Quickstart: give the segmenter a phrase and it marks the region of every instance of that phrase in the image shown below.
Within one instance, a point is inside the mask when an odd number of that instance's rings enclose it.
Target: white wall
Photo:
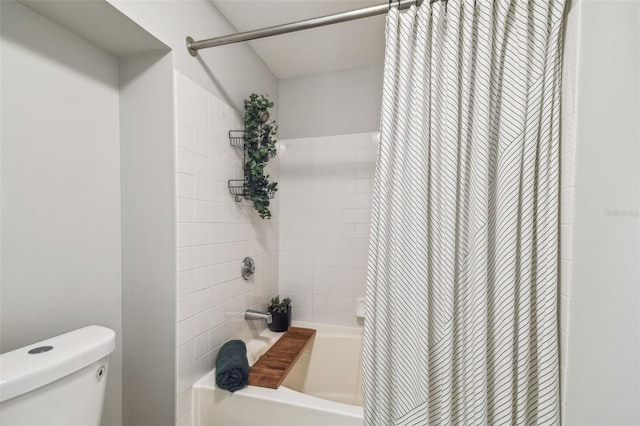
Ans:
[[[285,139],[303,138],[371,132],[378,132],[379,128],[382,94],[383,69],[381,65],[338,72],[321,74],[281,80],[279,88],[280,112],[280,138]]]
[[[640,254],[640,48],[640,3],[629,1],[582,1],[580,7],[579,54],[577,104],[577,129],[575,213],[573,236],[573,259],[566,417],[568,425],[640,425],[640,272],[638,265]]]
[[[228,105],[181,73],[176,72],[176,174],[178,298],[177,307],[177,401],[176,421],[180,425],[191,424],[191,385],[214,368],[218,350],[222,344],[250,327],[257,333],[265,328],[265,322],[249,322],[244,319],[244,311],[249,308],[265,311],[268,299],[278,291],[278,197],[270,205],[274,219],[262,220],[247,200],[237,204],[228,193],[227,180],[243,178],[242,153],[231,148],[227,135],[229,130],[242,129],[241,115]],[[256,273],[249,281],[242,280],[240,273],[242,258],[252,256],[256,263]],[[269,163],[269,173],[274,181],[278,179],[277,157]]]
[[[576,146],[577,98],[580,3],[575,1],[568,3],[565,12],[565,34],[564,38],[561,119],[561,139],[560,222],[560,259],[559,314],[560,381],[561,389],[561,412],[563,425],[566,415],[566,401],[569,364],[570,317],[573,255],[573,244],[575,208],[574,204],[575,194],[575,160]]]
[[[280,165],[280,281],[279,290],[282,297],[291,297],[293,301],[293,320],[351,326],[362,325],[355,316],[356,299],[365,295],[367,260],[371,203],[371,194],[378,144],[377,132],[336,136],[285,140],[281,142]]]
[[[121,424],[121,370],[122,366],[121,313],[120,190],[118,60],[21,5],[11,1],[1,1],[2,114],[2,170],[2,293],[0,314],[2,351],[10,350],[87,325],[98,324],[114,329],[117,337],[115,351],[111,357],[103,419],[105,424]]]
[[[267,93],[278,105],[278,81],[264,63],[246,43],[201,50],[197,58],[190,56],[186,49],[185,38],[191,35],[196,41],[237,32],[209,0],[174,1],[170,0],[138,1],[122,0],[106,0],[173,50],[174,68],[238,110],[243,110],[243,100],[253,93]]]
[[[123,425],[164,425],[173,423],[175,416],[175,319],[176,315],[175,214],[174,188],[175,184],[174,166],[175,162],[173,130],[173,73],[171,55],[165,52],[157,52],[120,59],[120,97],[122,204],[122,304],[123,338]]]

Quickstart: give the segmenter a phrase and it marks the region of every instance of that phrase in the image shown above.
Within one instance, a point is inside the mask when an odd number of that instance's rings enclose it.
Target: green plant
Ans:
[[[279,312],[286,313],[291,306],[291,299],[287,297],[288,298],[285,298],[281,301],[280,302],[279,295],[277,296],[276,296],[271,299],[271,303],[269,307],[274,312]]]
[[[245,148],[246,152],[244,166],[245,188],[246,193],[262,219],[271,218],[271,213],[269,209],[270,198],[277,190],[277,183],[269,181],[269,175],[265,175],[264,169],[270,158],[277,154],[275,137],[277,130],[277,126],[274,120],[269,121],[269,109],[275,105],[266,95],[258,95],[254,93],[245,102],[244,129]]]

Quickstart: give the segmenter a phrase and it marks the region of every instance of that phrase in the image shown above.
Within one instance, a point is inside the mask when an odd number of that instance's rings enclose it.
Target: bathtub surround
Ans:
[[[364,133],[327,137],[284,140],[280,141],[280,190],[278,194],[280,205],[280,295],[293,299],[293,320],[349,326],[361,325],[355,316],[356,297],[364,297],[371,202],[370,195],[378,143],[377,133]]]
[[[268,299],[278,292],[278,199],[272,200],[273,220],[263,220],[248,202],[235,202],[227,189],[227,179],[242,179],[242,154],[229,145],[228,130],[242,129],[242,117],[239,113],[181,73],[175,72],[176,183],[177,235],[177,405],[176,420],[179,425],[191,424],[191,385],[215,367],[216,357],[221,345],[244,331],[247,326],[255,327],[256,332],[265,328],[264,322],[246,322],[243,315],[246,309],[266,310]],[[255,274],[246,282],[241,275],[242,261],[247,255],[255,259]],[[278,156],[269,163],[268,173],[278,180]]]
[[[500,3],[434,2],[402,13],[393,8],[388,15],[380,151],[374,184],[363,353],[365,420],[372,424],[560,424],[560,409],[557,314],[559,191],[560,82],[563,0],[551,0],[503,11]],[[520,21],[533,23],[522,28]]]

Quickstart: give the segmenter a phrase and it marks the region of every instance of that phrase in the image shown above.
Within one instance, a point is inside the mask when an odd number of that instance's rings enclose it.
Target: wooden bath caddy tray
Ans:
[[[249,380],[249,385],[277,389],[283,381],[312,338],[315,334],[317,330],[297,327],[289,327],[288,331],[277,341],[271,347],[254,365],[250,367]]]

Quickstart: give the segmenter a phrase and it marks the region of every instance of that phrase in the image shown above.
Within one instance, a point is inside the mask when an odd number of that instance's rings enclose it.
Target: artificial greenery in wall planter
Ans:
[[[273,120],[269,121],[269,109],[275,105],[266,95],[251,94],[249,99],[245,100],[244,129],[243,134],[245,155],[244,160],[244,184],[243,193],[244,197],[251,200],[254,207],[262,219],[271,218],[271,213],[269,209],[270,201],[277,190],[277,183],[269,180],[270,176],[265,174],[265,168],[269,160],[277,154],[275,135],[277,131],[277,123]]]

